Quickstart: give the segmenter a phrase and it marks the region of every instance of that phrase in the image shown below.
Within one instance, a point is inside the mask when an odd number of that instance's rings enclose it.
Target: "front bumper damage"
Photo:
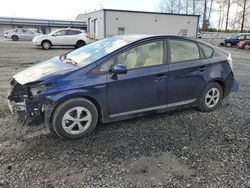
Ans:
[[[29,90],[29,86],[27,85],[22,85],[17,82],[14,79],[11,83],[11,89],[9,93],[8,100],[8,105],[10,110],[12,114],[18,114],[18,121],[21,123],[30,125],[34,125],[46,128],[48,130],[50,130],[50,117],[46,117],[51,114],[46,113],[48,112],[46,111],[50,112],[50,104],[47,100],[42,97],[38,96],[32,96]]]

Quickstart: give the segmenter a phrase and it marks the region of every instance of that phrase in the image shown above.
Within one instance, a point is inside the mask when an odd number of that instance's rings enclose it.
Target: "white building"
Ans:
[[[96,39],[101,39],[103,38],[121,34],[160,34],[179,35],[192,37],[196,37],[197,35],[199,24],[199,16],[197,15],[174,14],[154,12],[131,11],[123,10],[104,9],[86,14],[79,14],[76,19],[77,20],[86,21],[88,28],[88,32]]]

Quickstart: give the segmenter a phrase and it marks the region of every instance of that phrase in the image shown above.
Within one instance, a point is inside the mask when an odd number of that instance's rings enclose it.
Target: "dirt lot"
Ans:
[[[250,51],[234,49],[227,49],[232,52],[235,74],[241,85],[240,91],[231,95],[225,99],[219,109],[211,113],[202,113],[194,109],[190,109],[148,117],[119,122],[106,125],[99,125],[94,133],[90,136],[78,141],[64,141],[52,133],[31,138],[27,138],[25,133],[28,128],[17,123],[16,118],[11,115],[6,104],[6,93],[12,76],[17,72],[33,64],[73,49],[54,49],[47,51],[34,47],[30,42],[13,42],[0,38],[0,165],[0,187],[98,187],[205,187],[250,187],[250,80]]]

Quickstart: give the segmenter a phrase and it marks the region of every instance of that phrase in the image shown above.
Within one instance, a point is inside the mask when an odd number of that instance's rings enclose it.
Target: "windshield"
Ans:
[[[93,62],[94,62],[110,53],[130,43],[131,41],[120,38],[112,37],[114,38],[109,38],[98,41],[87,45],[83,47],[71,52],[68,54],[67,55],[67,59],[69,59],[76,63],[77,65],[81,66],[85,66]]]

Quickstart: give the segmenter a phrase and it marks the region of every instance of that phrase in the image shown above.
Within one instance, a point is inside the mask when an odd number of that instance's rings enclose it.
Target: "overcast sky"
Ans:
[[[101,7],[105,8],[114,9],[133,10],[152,11],[156,11],[159,4],[161,0],[71,0],[67,1],[63,0],[1,0],[0,9],[0,16],[16,17],[35,18],[55,19],[74,20],[79,13],[83,13],[101,9]]]

